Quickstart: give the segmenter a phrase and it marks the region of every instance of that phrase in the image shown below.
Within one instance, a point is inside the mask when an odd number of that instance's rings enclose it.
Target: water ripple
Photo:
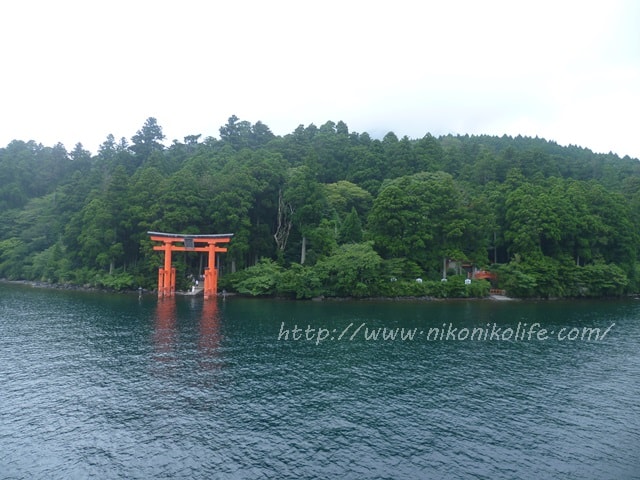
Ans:
[[[542,304],[497,305],[486,302],[407,304],[249,302],[237,298],[220,305],[204,306],[202,300],[183,300],[161,304],[157,300],[44,291],[0,285],[0,360],[2,379],[0,394],[0,479],[136,478],[464,478],[489,479],[534,478],[639,478],[640,416],[640,370],[638,308],[634,303]],[[424,328],[454,321],[461,325],[512,324],[514,320],[552,327],[617,323],[612,337],[604,342],[460,342],[456,341],[375,343],[359,340],[323,343],[277,340],[281,321],[342,329],[351,322]]]

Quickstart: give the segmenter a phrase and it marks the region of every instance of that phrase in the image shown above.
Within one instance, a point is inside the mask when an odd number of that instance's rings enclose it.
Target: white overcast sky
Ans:
[[[172,1],[152,0],[25,0],[0,2],[0,147],[14,139],[33,140],[51,146],[60,141],[71,151],[78,141],[94,153],[109,134],[130,139],[149,117],[155,117],[170,142],[192,134],[216,137],[231,114],[253,123],[261,120],[277,135],[289,134],[298,126],[343,120],[351,130],[381,137],[390,130],[400,137],[420,138],[426,134],[476,134],[537,136],[558,142],[640,158],[640,2],[611,0],[383,1],[179,0]]]

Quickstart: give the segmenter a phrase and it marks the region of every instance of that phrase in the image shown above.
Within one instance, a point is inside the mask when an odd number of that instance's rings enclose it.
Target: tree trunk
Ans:
[[[300,263],[302,266],[305,262],[306,258],[306,236],[303,236],[302,238],[301,255],[301,259]]]

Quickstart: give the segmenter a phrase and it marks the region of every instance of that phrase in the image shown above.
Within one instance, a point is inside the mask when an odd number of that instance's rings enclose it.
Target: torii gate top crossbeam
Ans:
[[[159,241],[164,241],[170,239],[177,242],[184,241],[185,238],[191,238],[196,239],[199,241],[206,242],[208,239],[221,241],[219,239],[230,238],[235,235],[230,233],[226,234],[180,234],[157,232],[150,231],[146,233],[152,237],[163,237]]]
[[[217,246],[224,243],[229,243],[234,234],[203,234],[205,235],[196,234],[192,235],[157,232],[148,231],[151,241],[163,242],[164,246],[154,246],[154,250],[165,250],[170,247],[174,251],[209,251],[213,247],[223,252],[227,250]],[[206,244],[207,246],[196,247],[195,243],[202,244]],[[184,246],[175,245],[173,243],[182,243]]]

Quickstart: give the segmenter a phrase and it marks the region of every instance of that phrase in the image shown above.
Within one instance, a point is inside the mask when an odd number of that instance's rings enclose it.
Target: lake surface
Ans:
[[[0,479],[144,479],[279,478],[508,479],[521,478],[640,479],[640,301],[530,302],[465,301],[435,302],[293,302],[231,298],[215,301],[184,297],[162,301],[149,297],[49,290],[0,283]]]

